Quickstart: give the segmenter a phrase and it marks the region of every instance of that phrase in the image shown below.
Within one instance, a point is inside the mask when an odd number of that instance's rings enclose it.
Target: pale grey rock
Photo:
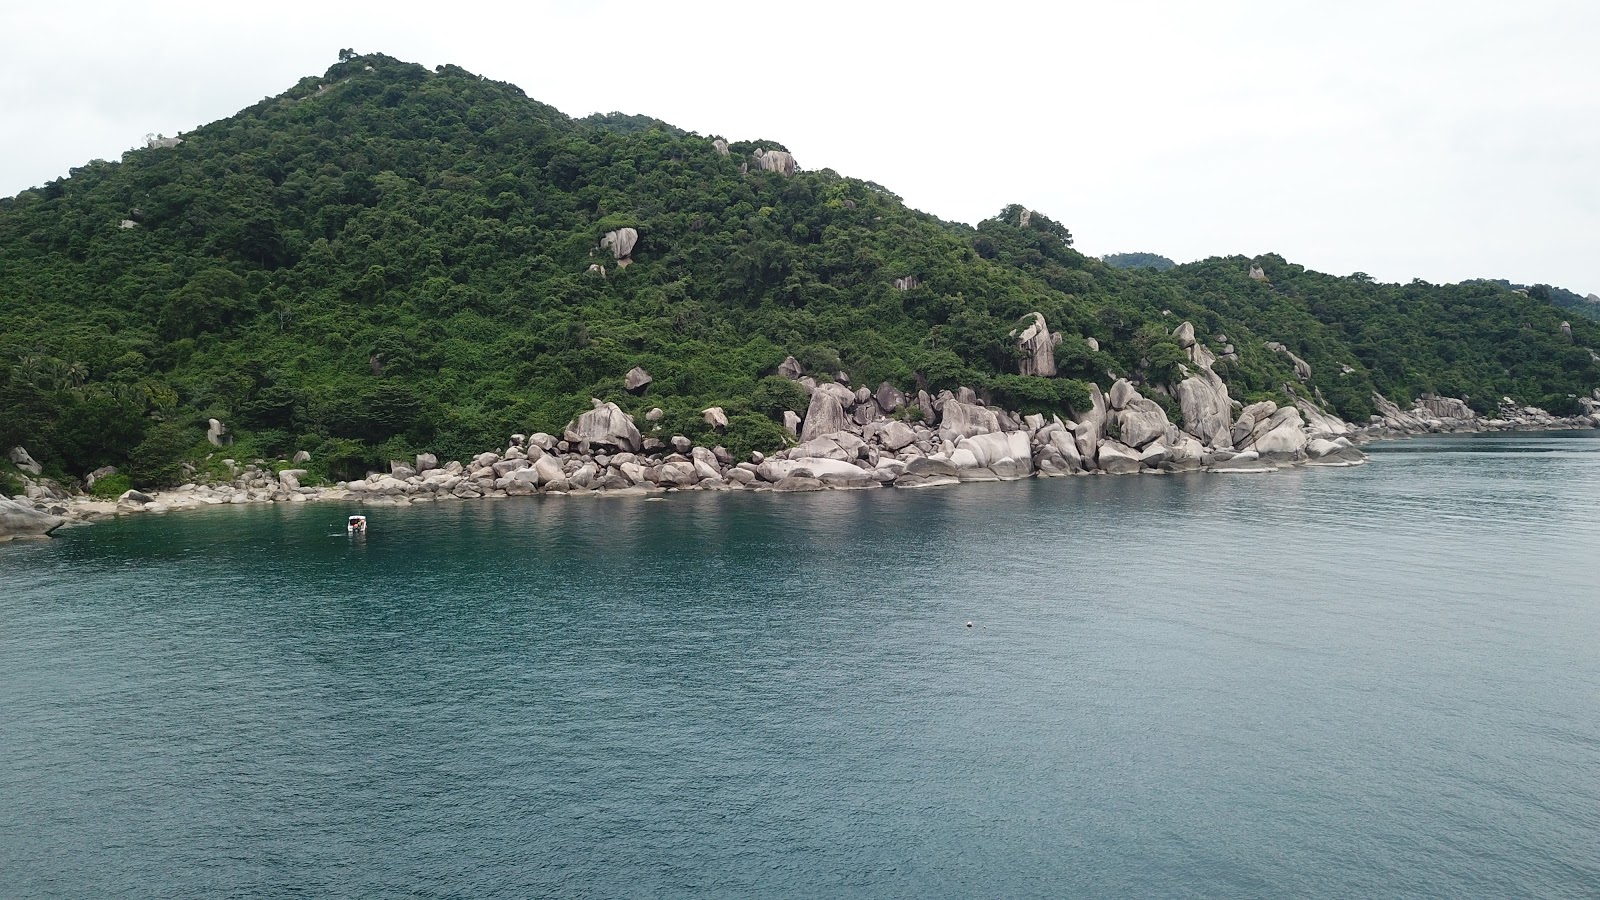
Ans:
[[[170,138],[159,134],[146,134],[146,149],[168,149],[173,148],[183,143],[184,139],[176,136]]]
[[[1108,400],[1110,408],[1117,411],[1124,409],[1131,401],[1140,396],[1137,390],[1127,379],[1119,378],[1113,384],[1109,393]]]
[[[661,421],[664,417],[664,412],[660,407],[656,407],[649,410],[645,415],[646,420],[653,423]]]
[[[223,446],[228,443],[231,443],[231,439],[224,440],[228,433],[226,428],[220,420],[213,418],[208,421],[207,441],[214,446]]]
[[[615,403],[592,399],[593,408],[570,423],[564,431],[564,439],[570,444],[586,443],[591,447],[605,447],[637,453],[642,447],[641,435],[631,416],[622,411]]]
[[[1310,365],[1291,351],[1288,347],[1280,342],[1268,341],[1263,344],[1268,350],[1287,356],[1293,365],[1296,377],[1303,381],[1310,379],[1312,375],[1312,370]]]
[[[1260,426],[1250,442],[1241,448],[1257,451],[1262,458],[1275,461],[1295,461],[1302,458],[1308,441],[1299,410],[1293,407],[1285,407],[1279,409]]]
[[[712,141],[713,147],[716,153],[721,156],[728,156],[730,152],[728,142],[719,138]]]
[[[883,414],[890,415],[905,407],[907,401],[905,394],[885,381],[880,384],[873,396]]]
[[[696,472],[693,463],[684,461],[673,461],[662,464],[659,484],[681,487],[687,487],[695,485],[699,481],[699,476]]]
[[[1035,311],[1029,314],[1033,322],[1019,333],[1014,330],[1010,335],[1016,338],[1018,348],[1025,354],[1019,361],[1019,374],[1027,376],[1052,377],[1058,373],[1054,353],[1055,348],[1062,340],[1061,335],[1050,333],[1043,313]]]
[[[425,472],[439,467],[439,461],[435,454],[429,452],[425,452],[416,455],[414,460],[416,472]]]
[[[1258,435],[1265,432],[1263,426],[1278,409],[1276,402],[1268,400],[1252,404],[1243,408],[1233,426],[1230,435],[1233,446],[1242,450],[1248,448]]]
[[[1259,264],[1253,264],[1249,272],[1249,277],[1254,280],[1261,281],[1268,281],[1267,277],[1262,268]]]
[[[801,426],[802,421],[799,415],[789,410],[785,410],[783,414],[783,426],[790,434],[798,436]]]
[[[817,478],[800,473],[785,478],[773,485],[772,490],[779,492],[801,492],[820,491],[826,489],[824,484]]]
[[[404,462],[395,460],[390,460],[390,472],[396,478],[402,480],[415,476],[417,471],[416,469]]]
[[[804,368],[793,356],[789,356],[778,366],[778,374],[792,380],[797,380],[806,374]]]
[[[308,451],[302,450],[296,452],[290,461],[297,464],[306,463],[311,460],[311,455]]]
[[[1572,329],[1569,321],[1561,321],[1559,328],[1562,334],[1569,340],[1572,338]]]
[[[1015,480],[1033,474],[1033,459],[1028,435],[1020,430],[1007,433],[992,433],[960,438],[956,443],[954,452],[965,452],[974,459],[976,466],[990,471],[1001,480]]]
[[[601,238],[599,246],[601,250],[610,250],[620,269],[624,268],[631,263],[631,254],[638,241],[638,231],[631,227],[625,227],[608,232]]]
[[[1002,429],[999,420],[993,411],[985,407],[952,398],[944,402],[940,410],[939,436],[946,444],[954,444],[958,438],[998,432]]]
[[[838,398],[832,393],[823,390],[824,385],[819,385],[817,390],[812,396],[799,436],[803,442],[824,435],[846,430],[847,424],[845,409]]]
[[[35,476],[40,476],[42,472],[42,465],[33,458],[23,446],[15,446],[9,452],[9,459],[18,469]]]
[[[709,426],[718,431],[723,431],[728,427],[729,421],[723,408],[719,406],[713,406],[702,411],[702,420]]]
[[[1446,398],[1424,393],[1415,403],[1416,410],[1424,411],[1435,418],[1442,419],[1459,419],[1463,420],[1476,418],[1477,414],[1465,401],[1457,398]]]
[[[1173,335],[1180,347],[1186,350],[1193,346],[1197,343],[1194,326],[1188,321],[1184,321],[1174,330]]]
[[[1100,344],[1096,338],[1090,337],[1085,338],[1085,343],[1089,350],[1093,352],[1100,352]]]
[[[813,393],[825,393],[834,398],[845,411],[853,408],[857,401],[856,393],[844,384],[839,382],[823,382],[818,384]]]
[[[890,451],[898,451],[914,443],[917,438],[916,431],[902,421],[890,421],[882,429],[880,440],[883,446]]]
[[[687,455],[691,452],[692,446],[692,441],[685,436],[681,435],[675,435],[670,439],[670,443],[676,453]]]
[[[1136,473],[1141,467],[1140,452],[1116,440],[1104,440],[1099,445],[1097,457],[1098,467],[1108,474],[1118,475]]]
[[[916,274],[893,279],[893,284],[896,289],[903,291],[908,291],[918,288],[921,284],[920,279]]]
[[[1208,367],[1202,367],[1198,374],[1192,374],[1179,383],[1175,390],[1183,415],[1185,431],[1196,437],[1207,447],[1220,448],[1231,448],[1232,402],[1225,383]]]
[[[757,149],[752,155],[752,161],[764,171],[773,172],[786,177],[793,175],[797,169],[797,164],[793,156],[786,151]]]
[[[43,538],[67,522],[64,518],[41,511],[21,502],[7,499],[0,499],[0,542],[20,539]]]
[[[1192,436],[1184,435],[1167,449],[1167,458],[1163,467],[1169,471],[1192,471],[1198,469],[1202,464],[1205,450],[1200,441]]]
[[[1097,449],[1100,441],[1104,439],[1106,425],[1109,420],[1109,411],[1105,396],[1097,385],[1091,383],[1090,390],[1091,408],[1075,416],[1075,440],[1080,456],[1086,462],[1097,460]]]
[[[922,416],[922,421],[929,426],[937,424],[939,411],[925,389],[919,389],[917,396],[917,404]]]
[[[641,394],[646,390],[653,380],[649,372],[639,366],[635,366],[626,373],[624,379],[624,386],[627,391],[636,394]]]
[[[931,457],[917,457],[908,462],[902,474],[917,477],[948,477],[954,479],[959,475],[959,470],[950,460]]]

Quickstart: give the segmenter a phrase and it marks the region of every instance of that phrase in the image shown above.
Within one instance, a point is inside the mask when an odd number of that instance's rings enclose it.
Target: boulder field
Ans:
[[[560,434],[512,434],[504,448],[442,463],[431,452],[333,487],[302,486],[305,469],[275,471],[262,460],[241,467],[228,460],[232,481],[147,493],[129,490],[114,503],[71,496],[49,481],[25,479],[29,503],[6,501],[0,508],[0,538],[47,534],[65,521],[229,503],[354,500],[373,505],[536,495],[643,495],[685,490],[793,492],[890,487],[910,489],[1021,478],[1180,472],[1265,473],[1292,466],[1354,466],[1367,461],[1358,445],[1371,440],[1431,433],[1590,427],[1600,426],[1600,389],[1580,402],[1585,414],[1567,419],[1505,400],[1492,416],[1476,414],[1464,400],[1423,396],[1409,412],[1380,395],[1372,398],[1378,413],[1361,427],[1344,421],[1286,383],[1288,406],[1269,401],[1241,404],[1211,367],[1215,358],[1185,321],[1173,332],[1189,359],[1177,384],[1153,387],[1175,400],[1183,415],[1182,427],[1170,421],[1165,408],[1127,379],[1117,379],[1107,392],[1092,386],[1088,406],[1069,421],[990,407],[968,388],[910,397],[886,382],[874,390],[811,377],[791,356],[777,371],[803,388],[810,398],[804,416],[789,410],[784,419],[797,440],[793,446],[736,461],[723,447],[695,446],[686,436],[661,436],[651,415],[644,430],[616,404],[597,399]],[[1024,362],[1037,371],[1049,371],[1056,342],[1040,316],[1018,339],[1036,355]],[[32,471],[38,466],[21,447],[10,458]],[[718,407],[704,413],[714,426],[725,422]]]

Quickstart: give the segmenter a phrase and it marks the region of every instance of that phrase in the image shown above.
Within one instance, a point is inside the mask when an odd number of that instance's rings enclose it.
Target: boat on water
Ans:
[[[363,515],[353,515],[348,517],[347,528],[348,533],[353,535],[358,534],[365,534],[367,530],[367,518]]]

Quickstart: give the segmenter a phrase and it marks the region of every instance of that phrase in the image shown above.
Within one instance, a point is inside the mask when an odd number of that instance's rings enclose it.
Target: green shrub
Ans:
[[[129,490],[133,488],[133,480],[126,474],[116,474],[103,477],[95,481],[90,491],[92,496],[103,499],[116,499]]]

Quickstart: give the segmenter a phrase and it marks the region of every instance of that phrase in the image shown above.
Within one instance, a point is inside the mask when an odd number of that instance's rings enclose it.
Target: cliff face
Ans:
[[[814,398],[779,369],[788,356],[820,383],[881,385],[915,402],[922,428],[941,427],[940,392],[972,409],[1070,423],[1122,378],[1140,399],[1113,410],[1140,439],[1167,423],[1210,448],[1235,425],[1220,398],[1271,398],[1280,407],[1365,422],[1375,393],[1408,401],[1423,394],[1513,401],[1567,415],[1600,381],[1600,325],[1498,285],[1385,285],[1309,272],[1272,255],[1215,259],[1163,271],[1113,268],[1073,251],[1071,232],[1042,212],[1011,205],[973,228],[910,210],[881,185],[799,167],[776,141],[709,140],[639,116],[573,120],[507,86],[449,66],[433,71],[377,55],[350,60],[237,114],[0,202],[0,446],[21,445],[73,477],[117,465],[142,485],[177,482],[184,462],[204,467],[207,433],[234,458],[312,456],[313,475],[340,481],[421,451],[464,459],[514,433],[559,433],[597,398],[636,420],[654,409],[663,432],[724,446],[737,456],[784,447],[790,425],[811,437],[874,425],[873,407],[834,395],[815,428],[800,420]],[[1096,464],[1100,447],[1073,433],[1049,465]],[[998,446],[974,449],[973,459],[1009,459]]]

